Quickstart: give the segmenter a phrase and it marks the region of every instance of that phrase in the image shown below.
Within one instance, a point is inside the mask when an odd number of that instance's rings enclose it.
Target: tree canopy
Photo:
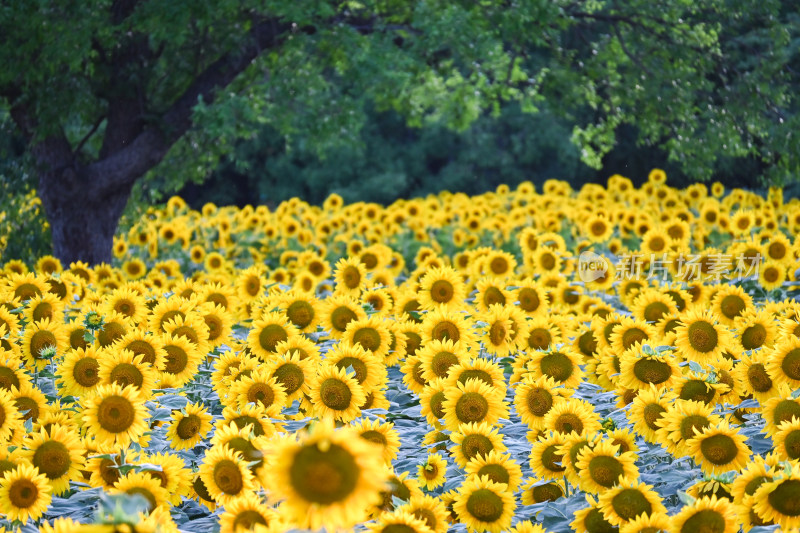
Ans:
[[[54,251],[63,260],[108,261],[115,225],[136,183],[145,191],[174,190],[188,180],[201,181],[244,140],[256,138],[267,128],[297,150],[320,154],[335,146],[363,143],[362,129],[372,111],[392,111],[413,127],[443,126],[462,132],[481,117],[501,117],[510,108],[523,117],[545,108],[567,130],[583,161],[596,168],[614,147],[621,128],[633,128],[638,145],[659,148],[691,178],[708,178],[727,161],[756,161],[761,178],[779,184],[797,175],[800,152],[797,145],[798,15],[791,2],[731,0],[606,1],[490,0],[232,1],[160,1],[110,0],[87,3],[56,0],[5,2],[0,10],[0,134],[18,140],[0,142],[6,153],[19,155],[21,164],[3,166],[4,180],[15,174],[34,182],[52,228]]]

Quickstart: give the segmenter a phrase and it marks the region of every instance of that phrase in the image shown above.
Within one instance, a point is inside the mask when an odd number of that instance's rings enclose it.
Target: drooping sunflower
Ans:
[[[592,447],[585,447],[579,455],[576,465],[580,480],[580,486],[584,491],[594,493],[601,493],[613,487],[624,479],[635,480],[638,476],[638,469],[635,464],[636,456],[633,452],[627,452],[619,453],[619,447],[607,441],[601,441]]]
[[[55,424],[47,430],[41,429],[37,432],[26,435],[19,456],[37,468],[40,473],[45,475],[54,495],[60,495],[68,491],[70,481],[82,479],[80,471],[84,464],[84,448],[76,431],[70,428]]]
[[[297,526],[317,530],[324,524],[327,528],[350,527],[366,519],[370,504],[377,503],[381,498],[380,493],[388,478],[388,472],[383,463],[382,451],[359,438],[352,429],[346,428],[334,431],[332,426],[326,423],[316,423],[309,433],[302,434],[298,440],[291,438],[284,439],[274,446],[273,474],[268,481],[268,490],[285,499],[284,506],[290,521]]]
[[[605,518],[612,525],[621,526],[633,520],[641,515],[666,515],[666,508],[663,504],[659,495],[652,486],[632,479],[623,479],[621,483],[608,490],[604,491],[599,494],[598,502]]]
[[[457,271],[450,267],[445,266],[428,270],[420,280],[420,284],[417,296],[421,308],[426,310],[445,309],[457,310],[463,307],[466,290],[462,276]]]
[[[695,436],[686,441],[686,450],[701,467],[706,474],[715,475],[730,471],[741,471],[748,461],[752,452],[745,443],[746,437],[728,426],[725,422],[718,425],[706,427],[699,432],[695,432]]]
[[[204,439],[206,434],[212,429],[211,423],[212,417],[204,406],[199,403],[188,404],[181,410],[172,412],[172,420],[169,425],[167,430],[166,437],[170,442],[170,448],[177,450],[186,450],[191,449]]]
[[[699,498],[691,504],[684,506],[679,513],[672,517],[672,525],[670,531],[677,533],[694,533],[700,531],[713,531],[721,533],[735,533],[739,528],[733,506],[730,501],[724,498],[718,499],[714,496]]]
[[[27,325],[22,341],[22,356],[27,363],[39,370],[43,370],[54,356],[63,354],[68,344],[68,339],[64,325],[58,322],[52,322],[45,318],[40,321]]]
[[[30,519],[37,520],[45,513],[52,499],[50,486],[45,475],[39,472],[36,467],[24,462],[6,473],[0,480],[0,505],[8,521],[18,520],[24,524]]]
[[[679,353],[684,360],[694,361],[703,364],[713,363],[717,359],[722,356],[722,353],[730,347],[733,341],[731,333],[724,325],[719,323],[714,312],[704,310],[699,307],[687,310],[681,318],[681,325],[675,329],[675,346],[679,349]]]
[[[359,406],[366,401],[364,390],[352,374],[348,374],[346,370],[332,365],[324,365],[318,369],[316,377],[310,382],[310,398],[316,413],[321,418],[329,418],[346,424],[361,415]]]
[[[457,465],[461,468],[465,468],[467,463],[476,456],[488,454],[490,451],[495,450],[499,452],[505,452],[507,449],[503,442],[502,435],[498,433],[497,429],[485,423],[469,423],[460,425],[457,431],[451,433],[450,438],[454,445],[451,449],[452,455]]]
[[[257,531],[261,533],[276,533],[285,529],[282,518],[278,512],[267,504],[255,493],[248,493],[243,496],[234,500],[227,504],[219,519],[220,533],[238,533],[242,531]]]
[[[476,479],[467,480],[459,489],[453,508],[459,519],[463,523],[470,529],[479,532],[497,533],[509,527],[513,518],[516,507],[516,503],[513,495],[505,485],[492,482],[488,477],[484,476]]]
[[[346,295],[333,295],[323,299],[320,311],[321,319],[321,325],[333,338],[340,339],[346,330],[348,324],[352,321],[363,320],[367,316],[357,299]]]
[[[161,506],[165,506],[169,504],[169,492],[161,486],[160,482],[148,473],[132,471],[124,475],[115,483],[111,493],[113,494],[138,495],[144,498],[147,503],[147,511],[150,512]]]
[[[138,390],[131,386],[123,387],[115,383],[108,385],[101,385],[96,388],[94,395],[85,398],[82,416],[84,425],[88,436],[94,438],[98,445],[105,449],[115,451],[127,447],[130,443],[139,440],[148,428],[147,420],[147,411],[142,398]]]

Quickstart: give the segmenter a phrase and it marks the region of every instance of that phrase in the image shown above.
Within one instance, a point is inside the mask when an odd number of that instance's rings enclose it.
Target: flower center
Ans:
[[[268,352],[273,353],[275,352],[275,346],[279,343],[288,340],[288,335],[282,326],[278,324],[268,324],[263,328],[259,334],[259,343],[262,348]]]
[[[596,456],[590,460],[588,467],[589,473],[593,481],[599,485],[606,488],[611,488],[619,479],[625,473],[622,464],[616,458],[608,456]]]
[[[729,319],[733,319],[741,314],[741,313],[747,307],[744,301],[740,296],[734,295],[728,295],[723,298],[720,305],[721,312]]]
[[[519,301],[519,307],[524,311],[529,313],[535,311],[540,307],[541,303],[540,299],[536,290],[529,288],[524,288],[519,290],[517,297]]]
[[[453,353],[442,351],[434,355],[431,360],[431,369],[437,377],[446,377],[451,366],[459,363],[459,358]]]
[[[381,334],[372,327],[364,327],[366,328],[361,328],[356,331],[353,336],[353,344],[360,344],[365,350],[374,352],[379,350],[381,346]]]
[[[168,345],[164,347],[166,352],[165,368],[165,372],[170,374],[177,375],[181,373],[185,369],[188,364],[189,358],[187,353],[180,347],[172,345]]]
[[[754,391],[759,392],[767,392],[772,388],[773,382],[767,373],[763,364],[761,363],[755,363],[748,368],[747,374],[748,380],[753,388]]]
[[[652,511],[652,506],[646,497],[638,489],[631,488],[621,490],[612,500],[612,506],[617,515],[625,521],[628,521],[644,513],[649,516]]]
[[[446,280],[436,280],[432,285],[430,290],[431,298],[434,301],[441,304],[450,302],[454,296],[455,290],[452,284]]]
[[[555,483],[552,482],[541,485],[535,486],[531,489],[534,503],[540,503],[550,501],[554,501],[560,498],[564,495],[563,490]]]
[[[247,390],[247,395],[248,403],[260,403],[265,407],[269,407],[273,404],[275,396],[271,386],[264,383],[255,383]]]
[[[347,410],[351,406],[352,393],[347,384],[335,378],[329,378],[324,380],[320,387],[320,397],[322,401],[328,408],[339,411]]]
[[[86,357],[77,361],[72,371],[73,378],[80,386],[88,388],[92,387],[99,382],[99,364],[97,360],[90,357]]]
[[[576,415],[572,413],[565,413],[558,416],[554,423],[553,430],[559,433],[568,434],[575,432],[580,434],[583,431],[584,427],[582,420]]]
[[[645,332],[638,328],[633,327],[628,329],[623,333],[622,338],[622,344],[625,351],[637,342],[642,342],[648,339],[648,336]]]
[[[139,389],[141,388],[144,380],[144,377],[140,370],[134,365],[129,363],[120,363],[113,368],[110,374],[110,382],[119,384],[122,387],[129,386],[133,386]]]
[[[718,345],[718,333],[712,324],[704,321],[698,321],[691,324],[688,329],[688,339],[691,346],[694,350],[703,353],[707,353],[713,351]]]
[[[706,460],[713,464],[718,466],[725,465],[733,461],[739,453],[736,443],[730,436],[721,434],[708,437],[703,439],[700,446],[701,453]]]
[[[501,483],[508,484],[510,479],[510,475],[507,469],[501,465],[497,464],[488,464],[483,466],[478,470],[477,475],[479,477],[484,476],[488,476],[490,480],[496,483]]]
[[[784,373],[790,378],[796,380],[800,380],[800,348],[795,348],[784,355],[784,356],[781,362],[781,367]]]
[[[469,496],[466,503],[466,508],[471,515],[480,521],[489,523],[497,521],[503,514],[504,507],[502,498],[494,492],[488,489],[478,489]]]
[[[233,460],[221,460],[214,466],[213,475],[214,481],[220,491],[228,495],[236,495],[240,493],[244,487],[244,482],[243,477],[238,465]]]
[[[69,470],[71,463],[70,454],[68,448],[62,443],[54,440],[50,440],[41,444],[36,450],[33,456],[32,463],[44,474],[51,480],[57,479],[66,474]]]
[[[643,410],[643,416],[645,423],[650,429],[655,430],[659,429],[657,422],[663,415],[666,410],[661,405],[656,403],[652,403],[645,406]]]
[[[434,326],[431,333],[431,337],[435,340],[441,340],[439,341],[450,340],[457,342],[460,338],[460,331],[457,325],[447,320],[443,320]]]
[[[634,364],[633,373],[639,380],[645,383],[659,384],[668,380],[672,375],[672,369],[668,363],[654,359],[640,359]]]
[[[346,306],[339,306],[331,312],[331,324],[333,328],[339,332],[344,332],[348,324],[353,320],[357,319],[357,316],[355,312]]]
[[[49,346],[57,346],[57,341],[55,336],[52,332],[45,330],[40,330],[33,334],[30,343],[30,348],[31,354],[36,359],[43,359],[42,353],[43,349]]]
[[[296,326],[301,329],[305,328],[313,321],[315,314],[313,306],[306,301],[298,300],[290,304],[286,310],[286,314],[290,321]]]
[[[303,385],[305,378],[301,368],[292,363],[286,363],[277,368],[274,373],[274,376],[277,382],[283,386],[288,396],[290,396],[299,389]]]
[[[562,472],[566,470],[566,467],[562,464],[563,456],[558,453],[559,445],[550,445],[544,449],[541,455],[541,462],[544,467],[552,472]]]
[[[540,367],[543,373],[548,376],[559,382],[564,382],[573,374],[573,363],[567,356],[559,352],[554,352],[543,357],[540,363]]]
[[[460,397],[457,402],[455,408],[455,413],[458,419],[463,423],[478,422],[484,419],[487,415],[489,411],[489,402],[480,393],[474,392],[467,392]]]
[[[720,513],[714,510],[707,509],[696,513],[686,520],[679,533],[693,533],[697,532],[722,533],[726,532],[726,520]]]
[[[106,431],[110,433],[119,433],[127,431],[133,424],[135,420],[135,411],[134,407],[128,399],[122,396],[113,395],[103,399],[99,406],[97,415],[100,426]]]
[[[462,452],[466,459],[469,460],[479,455],[484,455],[484,456],[494,449],[492,442],[486,435],[475,434],[464,436],[461,446]]]
[[[353,456],[345,448],[332,443],[326,451],[322,451],[315,445],[303,446],[296,455],[290,469],[290,478],[293,489],[297,492],[307,501],[318,504],[330,504],[344,500],[355,490],[361,471]]]
[[[194,438],[200,430],[201,424],[201,420],[197,415],[191,414],[179,420],[176,429],[176,434],[180,439],[187,440]]]

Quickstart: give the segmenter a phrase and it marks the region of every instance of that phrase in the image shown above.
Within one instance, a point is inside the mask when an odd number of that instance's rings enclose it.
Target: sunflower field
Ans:
[[[473,197],[448,193],[389,204],[347,203],[334,194],[318,207],[293,198],[274,209],[206,206],[194,212],[179,197],[122,224],[114,245],[115,265],[62,264],[53,256],[6,262],[0,276],[0,505],[0,532],[200,532],[347,530],[389,533],[514,532],[722,533],[800,530],[800,304],[796,301],[800,243],[800,200],[785,201],[779,188],[765,195],[698,184],[680,190],[667,186],[664,171],[654,170],[640,189],[620,175],[574,190],[564,181],[548,180],[538,192],[530,182]]]

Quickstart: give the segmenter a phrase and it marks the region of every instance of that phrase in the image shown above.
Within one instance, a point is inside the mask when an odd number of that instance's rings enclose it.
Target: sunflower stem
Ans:
[[[569,498],[570,494],[569,493],[569,483],[567,479],[567,478],[566,474],[564,477],[565,487],[565,493],[567,498]]]

